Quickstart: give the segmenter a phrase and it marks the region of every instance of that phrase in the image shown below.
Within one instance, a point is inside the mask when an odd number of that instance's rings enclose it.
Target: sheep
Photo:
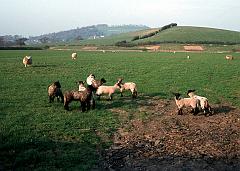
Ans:
[[[227,60],[233,60],[233,56],[231,55],[226,55],[225,58]]]
[[[190,56],[188,54],[187,59],[190,59]]]
[[[56,81],[54,82],[50,85],[48,87],[48,93],[49,99],[49,103],[53,102],[55,97],[57,97],[57,100],[58,102],[60,97],[61,99],[62,104],[64,100],[62,91],[61,90],[61,86],[59,81]]]
[[[77,53],[75,51],[74,54],[73,52],[71,56],[74,61],[77,57]]]
[[[96,92],[97,88],[103,84],[104,83],[106,83],[106,80],[103,78],[102,78],[99,80],[95,80],[95,75],[91,74],[87,77],[86,83],[87,82],[88,87],[92,89],[93,92]]]
[[[120,78],[119,80],[121,84],[120,83],[121,87],[120,89],[121,97],[123,97],[122,91],[123,92],[125,90],[130,90],[132,95],[132,98],[136,98],[137,96],[137,87],[135,83],[134,82],[130,82],[122,83],[122,80],[124,79]]]
[[[91,101],[92,93],[91,89],[87,87],[84,86],[84,82],[83,81],[79,81],[77,82],[79,85],[79,90],[81,86],[81,91],[76,91],[74,90],[70,91],[66,91],[64,94],[64,109],[69,111],[69,103],[73,101],[80,101],[81,105],[82,111],[83,112],[90,110]],[[92,107],[95,108],[95,100],[94,102]]]
[[[195,92],[194,94],[195,90],[188,90],[187,94],[190,98],[194,98],[199,100],[200,102],[201,109],[204,111],[205,116],[207,116],[208,113],[212,114],[213,111],[212,110],[211,106],[210,106],[207,98],[205,97],[200,96],[196,95],[195,96]]]
[[[121,87],[120,83],[121,84],[120,80],[118,80],[117,83],[116,83],[112,86],[99,86],[96,92],[96,96],[97,95],[99,100],[100,100],[100,96],[103,94],[108,94],[109,98],[109,100],[112,100],[112,95],[115,93],[116,89],[120,89]]]
[[[95,80],[95,75],[91,74],[87,77],[86,83],[87,81],[87,85],[92,85],[92,81]]]
[[[23,63],[26,68],[27,66],[32,64],[32,57],[30,56],[25,56],[23,59]]]
[[[182,111],[183,107],[192,107],[192,111],[195,116],[199,111],[199,105],[200,101],[198,99],[192,98],[181,98],[180,95],[182,94],[177,93],[173,93],[175,96],[175,101],[178,108],[178,115],[182,115],[183,113]]]

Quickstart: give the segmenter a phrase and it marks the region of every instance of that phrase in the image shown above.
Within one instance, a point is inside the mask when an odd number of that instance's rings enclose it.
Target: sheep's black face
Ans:
[[[182,95],[178,93],[174,93],[175,96],[178,101],[180,99],[180,95]]]
[[[79,81],[75,83],[79,84],[77,85],[84,85],[84,81]]]
[[[106,83],[106,81],[103,77],[101,80],[102,83]]]
[[[187,95],[190,93],[195,92],[195,90],[188,90]]]
[[[57,88],[61,88],[60,82],[58,81],[54,82],[54,84],[55,84]]]

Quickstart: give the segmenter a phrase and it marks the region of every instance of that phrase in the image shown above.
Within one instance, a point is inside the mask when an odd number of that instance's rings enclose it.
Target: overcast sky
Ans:
[[[90,25],[103,24],[115,25],[128,24],[140,24],[152,27],[159,27],[174,22],[182,26],[188,25],[193,26],[202,26],[240,31],[240,0],[0,0],[0,35],[12,34],[13,35],[33,36],[48,33],[61,31]]]

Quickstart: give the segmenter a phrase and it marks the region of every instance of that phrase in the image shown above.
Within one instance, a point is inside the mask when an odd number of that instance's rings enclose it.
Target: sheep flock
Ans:
[[[83,112],[87,111],[91,109],[95,109],[96,100],[100,100],[100,97],[104,95],[108,97],[107,100],[113,100],[113,96],[116,92],[120,92],[121,97],[123,97],[123,91],[130,91],[133,100],[138,97],[137,83],[131,82],[123,82],[123,78],[117,78],[114,85],[105,85],[106,81],[104,78],[97,80],[94,74],[90,74],[83,82],[82,80],[77,82],[78,90],[69,90],[63,93],[62,94],[61,88],[60,81],[55,81],[50,84],[47,89],[48,91],[49,103],[54,102],[55,97],[64,104],[64,109],[69,111],[69,104],[73,101],[78,101],[80,104],[80,108]],[[209,115],[213,114],[213,110],[210,105],[207,97],[200,96],[195,94],[195,90],[188,90],[186,94],[190,97],[182,98],[180,93],[173,93],[178,115],[183,115],[183,108],[191,108],[191,112],[195,115],[199,113],[199,112],[203,112],[205,116],[209,116]],[[25,67],[26,67],[32,64],[32,56],[25,56],[23,59],[23,63]],[[75,52],[71,54],[72,61],[77,59],[77,53]],[[228,55],[224,58],[228,60],[233,60],[233,57],[230,55]],[[190,59],[190,56],[188,54],[187,59]],[[105,51],[102,52],[105,53]]]

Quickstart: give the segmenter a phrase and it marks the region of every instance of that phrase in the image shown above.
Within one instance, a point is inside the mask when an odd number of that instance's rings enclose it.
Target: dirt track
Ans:
[[[240,170],[240,110],[225,104],[213,105],[215,113],[211,116],[207,117],[201,114],[194,116],[186,109],[183,116],[176,115],[176,108],[173,100],[163,100],[156,98],[149,98],[146,100],[137,100],[138,108],[134,114],[134,119],[126,121],[130,112],[116,108],[111,111],[118,113],[123,122],[125,122],[115,135],[113,139],[114,143],[111,147],[102,152],[103,161],[99,165],[97,170],[152,170],[214,170],[218,171],[225,170]],[[144,114],[145,118],[137,117]]]

